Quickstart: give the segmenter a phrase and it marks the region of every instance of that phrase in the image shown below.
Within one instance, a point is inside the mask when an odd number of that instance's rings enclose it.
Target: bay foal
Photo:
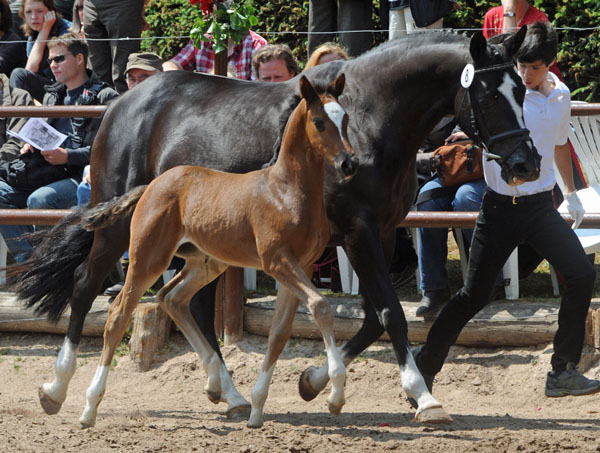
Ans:
[[[230,265],[259,268],[281,282],[265,360],[252,393],[252,404],[248,427],[263,426],[263,408],[276,361],[290,335],[294,315],[300,301],[306,302],[324,337],[332,389],[328,401],[331,413],[339,413],[344,403],[345,368],[334,339],[333,316],[328,303],[310,281],[312,264],[322,253],[330,237],[323,197],[325,158],[336,168],[340,180],[350,179],[357,170],[358,162],[347,139],[348,117],[336,100],[344,88],[346,77],[342,74],[328,86],[326,94],[319,95],[305,76],[300,79],[301,100],[287,123],[278,159],[273,167],[244,174],[230,174],[196,166],[180,166],[167,171],[147,186],[138,187],[116,200],[102,204],[90,210],[81,226],[91,230],[106,227],[135,208],[131,222],[130,264],[124,287],[110,307],[104,334],[104,345],[98,369],[87,392],[87,404],[80,421],[83,427],[94,426],[98,407],[104,393],[111,361],[140,298],[148,287],[166,270],[174,255],[185,258],[185,266],[157,295],[158,302],[177,324],[201,358],[208,376],[207,392],[217,403],[221,397],[221,377],[228,372],[191,317],[189,302],[195,293],[223,273]],[[248,411],[240,394],[237,409]]]

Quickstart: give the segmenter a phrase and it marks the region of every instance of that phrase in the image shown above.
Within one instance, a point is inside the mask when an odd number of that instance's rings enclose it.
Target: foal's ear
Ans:
[[[506,39],[503,43],[506,50],[507,55],[511,60],[515,56],[524,41],[527,30],[527,25],[523,25],[517,32]]]
[[[320,101],[319,95],[314,88],[307,78],[303,75],[300,80],[300,90],[302,98],[304,98],[309,105],[316,101],[316,100]]]
[[[342,73],[328,86],[327,91],[329,93],[337,99],[342,93],[344,89],[345,85],[345,75],[346,74]]]
[[[470,43],[470,53],[472,57],[474,62],[477,63],[481,61],[484,57],[486,53],[487,47],[487,42],[481,31],[477,31],[472,37]]]

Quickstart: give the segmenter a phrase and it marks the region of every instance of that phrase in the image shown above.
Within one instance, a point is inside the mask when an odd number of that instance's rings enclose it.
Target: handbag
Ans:
[[[412,16],[416,26],[420,28],[426,27],[432,24],[441,18],[444,17],[454,10],[453,3],[449,0],[410,0],[409,3]]]
[[[441,146],[433,152],[432,163],[432,168],[439,178],[442,184],[447,187],[451,187],[461,185],[462,183],[479,179],[483,177],[483,162],[481,149],[471,144],[452,144]]]

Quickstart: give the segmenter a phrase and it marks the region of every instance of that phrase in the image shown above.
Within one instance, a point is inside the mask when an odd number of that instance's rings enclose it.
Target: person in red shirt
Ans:
[[[549,18],[541,11],[533,6],[526,0],[502,0],[502,5],[488,10],[484,17],[483,32],[486,39],[490,38],[501,33],[514,32],[524,25],[533,23],[537,21],[546,22],[550,22]],[[555,62],[550,66],[550,71],[557,75],[561,81],[565,82],[561,73]]]

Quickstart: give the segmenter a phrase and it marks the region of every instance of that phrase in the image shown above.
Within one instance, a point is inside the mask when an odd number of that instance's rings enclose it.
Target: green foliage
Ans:
[[[541,10],[553,21],[553,25],[558,28],[559,46],[557,61],[567,84],[572,91],[573,99],[600,102],[600,58],[600,32],[596,30],[563,30],[567,28],[591,28],[600,26],[600,0],[530,0],[531,4]],[[285,2],[273,0],[255,1],[256,15],[258,22],[252,29],[260,34],[271,43],[285,43],[291,48],[297,60],[302,64],[307,58],[307,36],[304,32],[308,31],[308,0],[292,0]],[[189,36],[195,22],[201,15],[200,8],[190,5],[189,0],[150,0],[146,10],[146,18],[151,28],[143,33],[143,37],[164,36]],[[490,8],[500,4],[500,0],[460,0],[460,8],[445,18],[444,26],[457,29],[482,28],[484,13]],[[188,42],[189,38],[177,39],[160,38],[155,40],[146,40],[141,44],[144,49],[155,51],[165,59],[171,58]],[[379,14],[379,1],[375,1],[373,11],[374,29],[380,29]],[[375,33],[374,45],[386,39],[385,33]]]

